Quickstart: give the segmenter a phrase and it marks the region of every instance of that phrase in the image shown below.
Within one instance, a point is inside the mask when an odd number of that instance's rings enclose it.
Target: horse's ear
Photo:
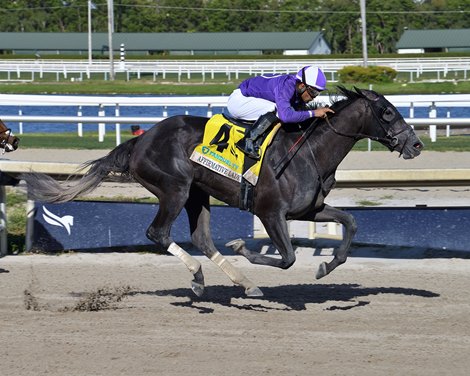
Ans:
[[[375,101],[379,100],[380,96],[380,95],[375,92],[375,91],[357,88],[358,87],[354,87],[354,88],[358,94],[362,95],[362,96],[371,101]]]

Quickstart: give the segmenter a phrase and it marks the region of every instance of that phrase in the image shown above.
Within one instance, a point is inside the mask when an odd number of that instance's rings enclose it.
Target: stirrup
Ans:
[[[261,158],[257,151],[256,152],[256,147],[252,140],[243,138],[235,144],[237,148],[241,150],[242,152],[248,156],[253,159],[258,160]]]

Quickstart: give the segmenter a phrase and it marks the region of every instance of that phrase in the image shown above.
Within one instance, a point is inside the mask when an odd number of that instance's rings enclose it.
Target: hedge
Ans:
[[[370,66],[366,67],[356,66],[346,66],[339,70],[339,78],[340,82],[347,83],[356,83],[360,82],[362,83],[366,82],[371,83],[387,83],[392,82],[396,78],[397,72],[392,68],[384,66]]]

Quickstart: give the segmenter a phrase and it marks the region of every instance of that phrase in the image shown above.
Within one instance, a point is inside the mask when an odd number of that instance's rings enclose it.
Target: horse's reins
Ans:
[[[382,125],[383,120],[379,117],[374,109],[370,104],[368,100],[367,103],[374,117],[386,134],[386,137],[371,136],[360,132],[358,133],[347,133],[337,130],[331,123],[327,115],[324,118],[329,128],[336,134],[340,136],[356,139],[357,140],[361,138],[369,138],[375,141],[382,142],[388,144],[388,148],[393,151],[398,142],[397,136],[406,130],[406,127],[395,134],[389,134]],[[321,118],[315,118],[305,132],[297,139],[284,156],[274,167],[275,172],[282,165],[283,167],[277,172],[276,177],[278,178],[287,166],[287,165],[307,139],[314,129],[314,124]],[[398,112],[390,122],[396,119],[399,115]],[[401,155],[406,142],[404,142],[402,150],[398,153]]]
[[[300,135],[300,136],[289,149],[282,159],[274,166],[275,172],[282,164],[283,167],[276,175],[278,178],[282,172],[289,162],[294,156],[313,131],[315,127],[314,126],[316,122],[317,122],[319,118],[315,118],[311,123],[305,132]]]

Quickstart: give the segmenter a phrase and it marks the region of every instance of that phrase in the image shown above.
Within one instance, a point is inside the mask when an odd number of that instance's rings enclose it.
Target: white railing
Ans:
[[[346,66],[362,66],[362,59],[313,59],[259,60],[130,60],[125,62],[115,61],[113,69],[117,73],[125,73],[128,80],[132,74],[140,79],[143,74],[152,75],[154,81],[160,75],[164,79],[169,75],[177,75],[179,81],[185,76],[189,79],[193,75],[201,75],[204,81],[208,76],[213,80],[216,74],[223,74],[230,78],[238,79],[240,75],[257,75],[267,73],[294,73],[307,64],[314,64],[326,72],[332,82],[337,80],[337,71]],[[45,74],[55,74],[57,79],[90,79],[92,74],[102,74],[104,79],[108,79],[111,64],[106,60],[94,60],[91,65],[85,60],[0,60],[0,72],[6,74],[6,80],[14,80],[43,78]],[[398,72],[409,73],[411,81],[426,72],[435,73],[438,80],[446,77],[451,72],[462,72],[463,78],[467,80],[467,72],[470,68],[470,58],[401,58],[392,59],[369,59],[367,64],[372,65],[389,66]]]
[[[228,96],[168,96],[164,97],[156,96],[91,96],[69,95],[35,95],[13,94],[0,94],[0,106],[8,105],[23,106],[90,106],[161,106],[198,107],[226,107]],[[427,107],[434,103],[438,106],[470,107],[470,93],[468,94],[441,94],[423,95],[419,94],[409,95],[385,95],[386,99],[396,106],[408,107],[412,106],[421,107]],[[317,98],[318,102],[330,103],[329,97],[322,95]]]
[[[100,125],[99,140],[103,142],[104,132],[104,124],[116,123],[116,144],[121,143],[120,124],[151,124],[156,123],[168,117],[167,107],[181,107],[181,114],[187,113],[187,107],[207,107],[207,117],[212,116],[213,107],[225,108],[228,96],[203,96],[165,97],[85,96],[44,95],[34,95],[0,94],[0,105],[20,106],[24,105],[31,106],[77,106],[77,116],[55,116],[51,115],[45,116],[6,115],[0,114],[0,118],[6,122],[14,122],[57,123],[78,124],[78,135],[82,136],[81,123],[96,123]],[[431,108],[437,108],[442,106],[451,107],[470,107],[470,94],[456,94],[454,95],[391,95],[385,97],[396,106],[406,107],[410,108],[410,115],[405,120],[417,129],[421,129],[428,126],[433,126],[430,130],[431,138],[435,137],[435,126],[470,127],[470,117],[462,118],[433,118],[431,114]],[[162,117],[128,117],[120,116],[119,108],[123,106],[156,106],[163,107]],[[115,116],[105,116],[104,111],[101,112],[102,116],[79,116],[82,106],[96,106],[101,109],[106,106],[113,107]],[[414,118],[414,107],[430,107],[430,118]],[[321,95],[318,100],[325,103],[329,103],[329,98]]]

